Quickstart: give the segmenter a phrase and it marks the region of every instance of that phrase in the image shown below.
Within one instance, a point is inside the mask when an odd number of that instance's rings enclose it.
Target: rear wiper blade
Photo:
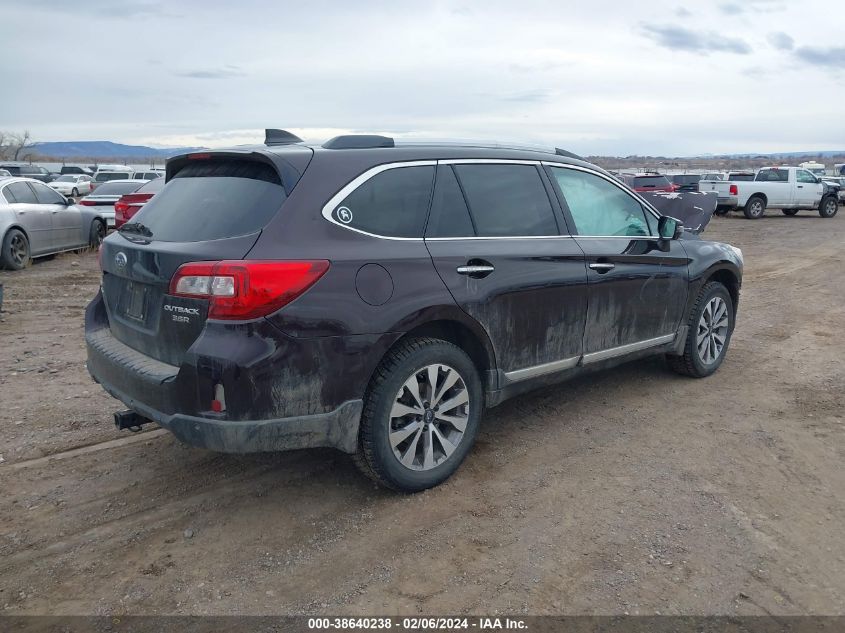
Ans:
[[[129,222],[122,225],[117,231],[122,232],[136,233],[141,235],[145,237],[152,237],[152,231],[148,227],[143,224],[139,222]]]

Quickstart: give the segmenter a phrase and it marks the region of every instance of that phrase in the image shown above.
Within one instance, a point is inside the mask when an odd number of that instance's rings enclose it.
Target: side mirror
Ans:
[[[683,234],[683,225],[680,220],[667,216],[660,216],[658,223],[658,234],[661,240],[676,240]]]
[[[76,203],[74,201],[72,198],[66,197],[65,196],[64,201],[65,206],[70,206]]]

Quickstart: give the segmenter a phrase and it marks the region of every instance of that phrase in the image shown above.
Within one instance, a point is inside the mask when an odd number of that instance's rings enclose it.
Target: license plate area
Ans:
[[[129,282],[126,286],[122,296],[121,307],[121,314],[127,318],[140,323],[144,323],[147,311],[147,302],[148,288],[146,285]]]

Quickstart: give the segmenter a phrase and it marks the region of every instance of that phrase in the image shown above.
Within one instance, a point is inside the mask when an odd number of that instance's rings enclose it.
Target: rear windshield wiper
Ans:
[[[151,239],[152,235],[152,231],[145,225],[139,222],[129,222],[122,225],[117,231],[121,232],[135,233]]]

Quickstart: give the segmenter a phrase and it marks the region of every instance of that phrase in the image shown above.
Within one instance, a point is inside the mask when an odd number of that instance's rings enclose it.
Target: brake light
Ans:
[[[97,202],[92,200],[82,199],[77,204],[84,206],[97,206]]]
[[[208,318],[226,320],[244,320],[257,318],[271,314],[303,294],[329,269],[330,263],[325,260],[299,261],[269,261],[228,260],[215,262],[195,262],[182,264],[171,279],[169,291],[171,295],[205,299],[209,300]]]
[[[730,185],[729,186],[729,195],[735,196],[738,195],[738,187],[736,184],[732,184]]]
[[[187,158],[193,160],[206,160],[211,158],[211,153],[194,153],[188,155]]]

